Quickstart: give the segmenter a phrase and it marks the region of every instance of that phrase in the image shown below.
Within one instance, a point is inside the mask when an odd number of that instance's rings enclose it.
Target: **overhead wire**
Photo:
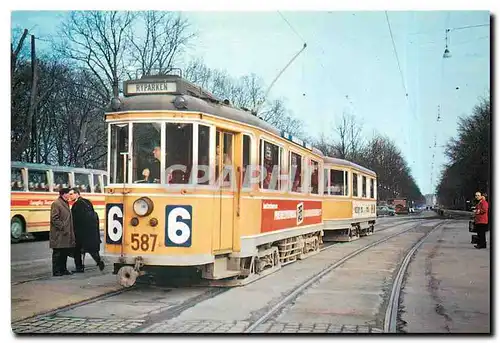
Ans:
[[[392,42],[393,48],[397,62],[399,71],[401,77],[403,88],[405,92],[405,96],[408,97],[408,93],[406,87],[403,74],[401,68],[399,58],[397,52],[391,26],[389,20],[388,15],[386,10],[385,13],[386,19],[388,26]]]

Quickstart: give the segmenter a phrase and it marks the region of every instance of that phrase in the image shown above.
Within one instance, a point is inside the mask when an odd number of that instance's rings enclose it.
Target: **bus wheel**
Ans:
[[[11,243],[18,243],[20,240],[25,230],[24,223],[21,218],[17,217],[15,217],[11,219]]]

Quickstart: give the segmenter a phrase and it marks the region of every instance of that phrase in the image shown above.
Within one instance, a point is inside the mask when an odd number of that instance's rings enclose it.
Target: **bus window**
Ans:
[[[198,178],[197,183],[203,185],[208,185],[210,180],[210,171],[209,167],[210,165],[209,161],[210,141],[210,128],[207,126],[199,125],[198,138],[198,163],[199,167],[198,172]]]
[[[291,190],[293,192],[299,192],[300,194],[302,187],[302,156],[299,155],[293,152],[290,152],[290,170]]]
[[[100,174],[94,174],[92,175],[93,179],[93,193],[102,193],[102,190],[103,188],[101,184]]]
[[[111,125],[111,147],[110,170],[110,183],[125,183],[128,175],[127,171],[127,167],[124,171],[124,159],[126,155],[121,154],[124,153],[128,153],[128,124],[118,124],[114,125]],[[126,177],[124,178],[124,172]]]
[[[24,186],[22,174],[22,170],[19,168],[12,168],[11,171],[11,190],[14,191],[24,191]]]
[[[161,174],[160,170],[161,152],[160,142],[161,134],[161,123],[133,123],[133,147],[132,182],[137,183],[160,183]]]
[[[49,190],[47,174],[47,172],[43,170],[28,170],[28,187],[29,191],[38,192],[48,192]]]
[[[67,188],[69,184],[69,173],[65,172],[53,172],[54,177],[53,184],[53,191],[58,193],[61,188]]]
[[[175,184],[185,184],[189,183],[193,158],[193,124],[170,123],[166,123],[166,147],[165,151],[166,169],[166,183]]]
[[[310,189],[312,194],[319,194],[319,162],[318,162],[311,160],[311,169],[310,173],[311,177]]]
[[[89,174],[75,173],[75,186],[79,189],[81,193],[90,193],[91,189],[90,188],[90,183]]]

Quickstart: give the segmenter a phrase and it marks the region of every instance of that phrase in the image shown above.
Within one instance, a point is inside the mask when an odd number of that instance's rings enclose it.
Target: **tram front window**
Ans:
[[[192,167],[193,155],[193,124],[171,123],[166,123],[166,147],[165,151],[166,171],[166,183],[173,184],[186,184],[190,182],[190,176]]]
[[[126,164],[124,164],[128,151],[128,124],[116,124],[111,126],[111,145],[110,168],[110,183],[126,183],[127,171]]]
[[[161,123],[133,123],[133,154],[132,158],[133,164],[132,168],[133,182],[136,183],[160,183],[161,175],[160,171],[161,157],[160,137],[161,133]]]

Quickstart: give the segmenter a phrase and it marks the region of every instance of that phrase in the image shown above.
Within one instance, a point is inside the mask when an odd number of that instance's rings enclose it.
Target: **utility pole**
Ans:
[[[35,115],[36,99],[38,78],[36,53],[35,40],[35,36],[31,34],[31,55],[32,77],[32,84],[31,89],[30,102],[27,121],[28,125],[31,124],[31,142],[31,148],[32,162],[35,156],[38,163],[39,158],[38,147],[36,143],[36,119]],[[26,130],[25,137],[27,138],[30,130]]]

